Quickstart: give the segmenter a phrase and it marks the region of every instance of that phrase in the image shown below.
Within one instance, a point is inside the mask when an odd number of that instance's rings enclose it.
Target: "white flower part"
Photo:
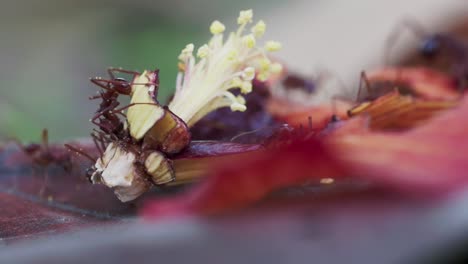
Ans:
[[[111,188],[119,186],[123,186],[127,187],[131,186],[132,181],[134,177],[134,169],[133,164],[136,158],[134,154],[129,152],[124,152],[115,144],[112,143],[108,145],[102,157],[98,159],[95,165],[96,169],[96,172],[100,173],[101,177],[102,177],[101,181],[106,185]]]
[[[204,58],[208,56],[209,52],[209,48],[207,44],[205,44],[199,48],[197,52],[197,57],[202,58]]]
[[[266,25],[264,21],[263,20],[259,20],[256,25],[251,28],[251,32],[256,36],[254,37],[259,37],[263,36],[266,30]]]
[[[272,73],[276,74],[279,73],[283,70],[283,68],[282,64],[278,63],[275,63],[271,64],[270,68]]]
[[[282,47],[281,43],[276,41],[267,41],[265,45],[265,49],[270,52],[272,52],[280,50]]]
[[[197,58],[192,56],[193,46],[188,44],[179,57],[181,66],[177,81],[177,88],[172,101],[168,104],[169,109],[187,123],[189,127],[194,125],[197,121],[207,114],[221,107],[228,107],[236,111],[245,111],[245,101],[234,96],[229,90],[238,89],[245,94],[252,91],[252,81],[257,74],[266,78],[271,74],[270,60],[266,56],[266,48],[257,46],[258,39],[265,32],[265,24],[262,20],[251,29],[252,33],[244,33],[245,25],[252,22],[253,16],[252,10],[241,11],[237,21],[240,25],[236,31],[226,34],[224,26],[221,22],[215,21],[210,25],[210,30],[213,35],[207,44],[203,45],[198,49]]]
[[[246,24],[252,22],[253,16],[253,10],[251,9],[247,10],[240,11],[239,18],[238,16],[237,22],[239,25]]]
[[[114,189],[116,196],[123,202],[131,201],[136,198],[148,190],[150,186],[147,181],[143,179],[138,173],[135,164],[136,157],[134,153],[125,151],[121,147],[111,142],[106,149],[102,157],[98,159],[95,165],[96,170],[92,177],[93,183],[101,182],[107,186]]]
[[[179,54],[179,59],[181,60],[185,60],[193,56],[194,44],[192,43],[188,44],[187,44],[185,48],[182,50],[180,56]]]
[[[225,31],[225,27],[224,24],[223,24],[217,20],[214,20],[210,26],[210,32],[214,35],[223,33]]]

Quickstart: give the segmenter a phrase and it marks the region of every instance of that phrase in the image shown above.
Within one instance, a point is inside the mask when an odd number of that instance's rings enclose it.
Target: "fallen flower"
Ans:
[[[210,25],[210,30],[213,36],[207,44],[201,46],[197,51],[198,63],[193,55],[194,45],[189,43],[182,51],[179,57],[181,70],[177,78],[176,89],[173,99],[168,106],[170,110],[184,121],[189,128],[210,112],[222,107],[229,107],[233,111],[246,111],[245,98],[241,95],[235,96],[230,90],[239,88],[244,95],[252,92],[252,81],[256,78],[263,81],[267,80],[271,73],[276,73],[282,71],[282,65],[278,63],[272,63],[266,52],[273,52],[281,49],[281,43],[274,41],[267,41],[263,48],[257,48],[257,40],[264,34],[266,27],[265,23],[261,20],[251,28],[251,33],[244,34],[245,27],[252,22],[253,16],[252,10],[240,11],[238,19],[239,29],[235,32],[231,32],[225,41],[224,34],[225,26],[217,20]]]
[[[385,188],[403,192],[410,195],[441,193],[448,190],[452,190],[467,183],[468,157],[462,150],[468,148],[468,123],[463,121],[468,113],[468,98],[464,98],[459,106],[441,113],[416,128],[402,132],[373,132],[368,129],[368,117],[364,116],[355,117],[347,121],[333,133],[318,139],[296,140],[288,145],[256,152],[240,155],[228,164],[221,164],[213,169],[211,175],[187,193],[172,199],[152,201],[142,211],[143,216],[150,219],[171,215],[196,215],[217,214],[234,209],[251,205],[259,201],[274,190],[295,185],[311,180],[319,181],[323,178],[336,179],[345,176],[379,185]]]
[[[92,179],[93,183],[103,183],[114,190],[121,201],[133,200],[148,190],[153,185],[177,184],[191,179],[178,180],[174,175],[172,160],[177,158],[177,154],[189,146],[191,139],[189,128],[206,115],[217,109],[229,106],[232,111],[246,111],[246,100],[241,94],[234,95],[231,90],[238,88],[243,95],[252,92],[252,82],[255,78],[265,82],[272,73],[282,72],[282,65],[276,62],[272,63],[266,54],[281,49],[281,43],[274,41],[267,41],[263,48],[257,48],[256,41],[265,33],[266,25],[262,20],[251,28],[251,33],[244,34],[245,27],[253,20],[253,10],[240,11],[238,20],[239,28],[225,40],[223,33],[226,27],[218,21],[211,23],[210,30],[213,36],[208,43],[200,47],[197,53],[198,63],[193,55],[194,45],[189,43],[182,51],[179,57],[180,61],[175,94],[168,106],[161,106],[157,100],[157,91],[159,83],[159,71],[132,72],[134,80],[131,84],[131,92],[124,93],[132,97],[126,115],[113,108],[109,107],[99,113],[102,122],[113,123],[118,135],[104,132],[93,135],[97,146],[103,152],[94,165]],[[118,94],[113,92],[113,88],[99,85],[103,89],[110,90],[115,97],[112,106],[118,105],[117,98]],[[116,116],[118,112],[127,118],[125,123]],[[116,120],[106,120],[112,118]]]

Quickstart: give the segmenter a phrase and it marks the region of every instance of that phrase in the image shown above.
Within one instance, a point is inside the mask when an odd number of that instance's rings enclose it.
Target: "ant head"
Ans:
[[[131,93],[131,84],[123,78],[118,77],[120,78],[114,78],[115,83],[114,83],[113,87],[118,93],[128,95]]]
[[[120,82],[127,83],[127,82],[124,78],[118,77],[114,79],[115,81]]]
[[[41,145],[39,144],[34,143],[30,144],[24,147],[24,151],[29,155],[31,155],[35,153],[41,149]]]
[[[440,39],[436,34],[425,39],[422,44],[420,50],[421,53],[425,58],[430,59],[432,58],[439,53],[441,47],[441,43]]]

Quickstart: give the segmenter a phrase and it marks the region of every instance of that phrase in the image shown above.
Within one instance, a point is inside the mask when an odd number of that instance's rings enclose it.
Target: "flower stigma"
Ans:
[[[252,81],[256,76],[260,80],[264,81],[273,73],[281,72],[282,66],[278,63],[272,63],[267,56],[268,52],[273,52],[281,49],[281,43],[274,41],[267,41],[263,47],[257,47],[258,39],[264,35],[267,25],[261,20],[256,23],[249,32],[245,33],[245,28],[253,22],[253,10],[245,10],[240,12],[237,22],[239,26],[236,32],[232,32],[224,36],[225,26],[220,22],[216,20],[209,27],[212,37],[207,43],[198,48],[196,54],[197,60],[193,54],[195,48],[193,44],[188,44],[181,52],[179,56],[179,73],[177,79],[175,95],[168,108],[188,124],[189,128],[207,114],[219,108],[228,107],[233,111],[246,111],[245,100],[242,95],[234,95],[230,90],[238,88],[243,95],[252,92]]]

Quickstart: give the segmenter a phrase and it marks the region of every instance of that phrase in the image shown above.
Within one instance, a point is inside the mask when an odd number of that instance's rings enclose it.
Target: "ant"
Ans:
[[[109,68],[107,71],[111,79],[107,80],[99,78],[90,78],[91,82],[95,84],[105,91],[100,90],[98,95],[90,97],[89,100],[102,99],[95,114],[90,121],[97,126],[99,130],[95,129],[91,136],[94,142],[96,148],[99,152],[102,158],[107,147],[111,142],[115,142],[125,149],[134,148],[135,143],[131,137],[122,120],[118,115],[126,116],[121,111],[137,104],[157,104],[156,98],[159,85],[159,70],[155,70],[148,75],[150,79],[148,83],[135,83],[134,80],[142,74],[139,72],[113,68]],[[130,96],[132,93],[132,85],[150,85],[149,94],[156,103],[133,103],[117,109],[120,103],[117,98],[121,95],[126,95]],[[68,144],[64,144],[67,149],[88,159],[94,163],[97,159],[93,157],[81,149]],[[123,73],[132,75],[133,79],[131,83],[122,78],[116,77],[114,73]],[[86,170],[89,181],[96,170],[94,166]]]
[[[41,144],[32,143],[25,146],[22,143],[15,139],[13,140],[18,146],[32,161],[37,167],[42,168],[45,174],[43,185],[40,190],[39,194],[42,198],[48,182],[48,168],[53,164],[59,165],[64,171],[69,172],[72,170],[72,163],[71,156],[66,152],[62,151],[58,149],[51,150],[49,144],[48,130],[43,128],[41,139]]]
[[[115,135],[120,139],[127,137],[125,132],[123,123],[117,114],[125,116],[121,111],[135,104],[130,104],[117,110],[117,107],[121,104],[118,100],[119,95],[131,95],[132,91],[132,85],[137,83],[131,83],[122,78],[116,77],[114,73],[116,72],[129,74],[133,75],[133,79],[141,75],[139,72],[113,68],[109,68],[107,71],[111,79],[107,80],[99,78],[90,78],[91,82],[104,89],[106,91],[100,91],[98,95],[89,97],[90,101],[98,98],[102,99],[98,109],[95,114],[91,119],[92,123],[99,127],[100,130],[107,134],[111,134]],[[149,92],[151,97],[156,101],[157,93],[159,85],[159,70],[155,70],[152,75],[152,79],[150,80],[151,88]],[[142,84],[147,85],[148,83]]]
[[[420,44],[419,53],[424,59],[431,60],[444,52],[449,57],[453,64],[451,67],[450,72],[457,78],[459,89],[462,91],[467,83],[468,79],[468,47],[465,42],[458,38],[454,37],[450,34],[441,32],[430,34],[417,22],[409,19],[404,19],[401,23],[396,26],[394,30],[389,36],[386,42],[385,62],[387,63],[389,59],[390,50],[394,45],[399,36],[401,35],[402,29],[407,29],[417,37],[422,40]]]

